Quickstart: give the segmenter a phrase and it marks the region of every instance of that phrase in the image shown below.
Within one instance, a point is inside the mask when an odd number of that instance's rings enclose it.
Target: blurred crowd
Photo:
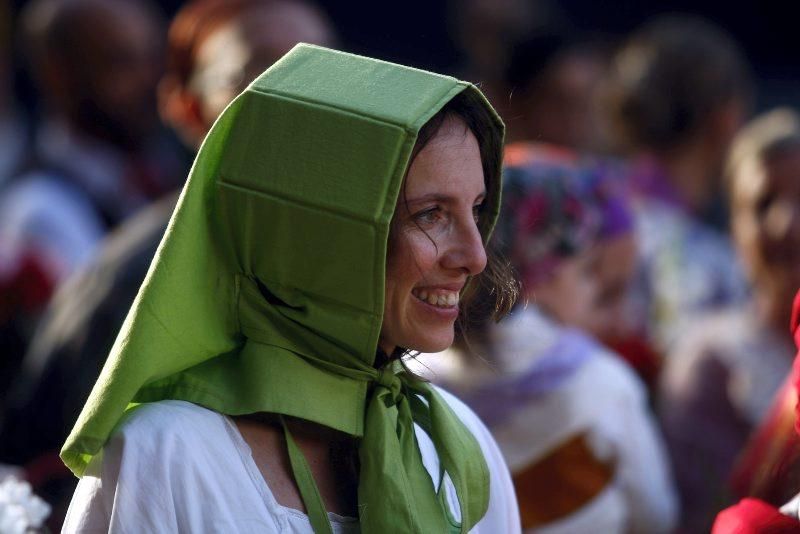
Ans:
[[[413,370],[459,394],[491,428],[512,471],[524,529],[540,532],[707,532],[718,510],[748,494],[780,506],[800,491],[800,447],[792,430],[795,390],[787,386],[795,350],[789,328],[792,299],[800,284],[800,115],[788,107],[757,111],[759,84],[737,42],[715,23],[690,15],[656,16],[622,39],[579,32],[547,2],[467,0],[452,6],[452,39],[462,58],[450,73],[479,84],[507,124],[503,209],[491,243],[515,272],[522,295],[509,316],[497,324],[480,304],[466,313],[455,345],[444,353],[420,355],[408,364]],[[153,258],[195,151],[221,111],[255,77],[300,41],[352,51],[323,8],[309,0],[189,0],[167,13],[150,0],[30,0],[18,10],[0,2],[0,308],[0,478],[12,472],[27,480],[52,508],[49,527],[57,530],[76,482],[57,454],[104,362],[119,329]],[[24,76],[31,88],[27,103],[15,101],[15,76]]]

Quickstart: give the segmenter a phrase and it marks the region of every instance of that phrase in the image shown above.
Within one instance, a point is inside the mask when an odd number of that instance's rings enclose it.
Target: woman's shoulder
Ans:
[[[176,400],[143,403],[128,410],[113,432],[104,450],[106,455],[110,452],[125,458],[126,462],[145,462],[164,463],[180,458],[182,463],[187,466],[192,463],[191,458],[230,453],[235,448],[235,441],[230,438],[230,423],[222,414],[189,402]]]
[[[160,436],[171,434],[178,436],[189,437],[209,428],[217,428],[225,423],[225,419],[222,414],[190,402],[178,400],[164,400],[155,402],[142,403],[128,410],[114,431],[114,435],[120,434],[133,435],[151,435],[156,434]]]
[[[249,457],[249,451],[230,420],[224,415],[188,402],[168,400],[142,404],[129,410],[101,452],[93,458],[79,484],[71,505],[65,532],[86,531],[85,525],[97,526],[97,531],[124,530],[154,532],[235,532],[276,531],[287,514],[279,510]]]
[[[592,354],[581,368],[579,382],[589,381],[597,387],[606,388],[613,390],[622,391],[635,396],[646,395],[646,388],[629,364],[624,361],[622,357],[609,349],[591,337],[589,347]]]

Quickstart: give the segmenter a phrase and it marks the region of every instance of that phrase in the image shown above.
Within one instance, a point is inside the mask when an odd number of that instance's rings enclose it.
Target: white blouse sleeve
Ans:
[[[158,436],[143,437],[137,435],[136,428],[127,427],[124,431],[115,433],[100,453],[92,459],[74,494],[62,529],[63,533],[133,533],[137,532],[164,533],[179,531],[169,470],[162,465],[154,465],[149,459],[164,457],[158,450]]]

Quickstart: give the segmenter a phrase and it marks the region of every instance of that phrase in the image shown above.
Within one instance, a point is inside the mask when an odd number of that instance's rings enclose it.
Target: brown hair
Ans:
[[[186,5],[177,13],[170,26],[168,36],[168,47],[166,65],[166,76],[170,78],[180,86],[186,86],[195,68],[196,55],[200,46],[208,36],[241,14],[255,7],[272,5],[273,0],[194,0]]]
[[[752,169],[764,166],[772,159],[785,153],[800,147],[800,114],[789,108],[777,108],[755,118],[742,129],[734,140],[730,149],[725,172],[730,193],[731,210],[736,211],[739,198],[736,192],[748,178]]]

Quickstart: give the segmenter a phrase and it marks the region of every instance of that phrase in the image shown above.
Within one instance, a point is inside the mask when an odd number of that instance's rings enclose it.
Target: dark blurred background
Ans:
[[[796,51],[800,49],[800,33],[797,28],[800,5],[774,0],[726,3],[710,1],[703,2],[671,0],[598,2],[583,0],[563,0],[557,3],[539,2],[535,0],[467,2],[456,0],[409,0],[402,2],[376,2],[323,0],[317,3],[324,9],[339,32],[343,49],[440,72],[457,73],[465,61],[463,48],[459,43],[459,16],[463,16],[467,3],[485,4],[488,11],[508,5],[511,11],[515,4],[528,5],[533,17],[554,17],[582,32],[589,32],[614,44],[652,17],[660,14],[677,12],[697,14],[724,28],[737,40],[751,64],[758,82],[757,110],[779,105],[796,103],[800,97],[800,74]],[[34,105],[31,85],[23,75],[18,77],[16,88],[20,100],[29,106]],[[184,2],[173,0],[159,3],[165,15],[170,18]],[[28,0],[12,0],[9,30],[15,29],[14,17]]]
[[[800,444],[792,430],[795,389],[781,385],[789,376],[794,347],[787,328],[792,298],[800,283],[800,134],[799,5],[771,0],[737,2],[541,0],[407,0],[403,2],[324,0],[0,0],[0,481],[10,474],[26,479],[53,507],[48,526],[58,531],[76,482],[58,458],[58,451],[93,385],[153,256],[197,148],[222,109],[256,76],[301,40],[459,77],[480,85],[507,125],[505,165],[525,175],[538,166],[561,174],[590,174],[602,200],[586,200],[588,210],[607,211],[612,233],[593,235],[584,252],[593,267],[577,273],[598,287],[592,298],[560,293],[547,277],[530,302],[559,328],[579,328],[601,341],[632,369],[631,386],[647,401],[635,407],[644,422],[630,432],[654,432],[652,455],[663,458],[663,481],[651,485],[649,469],[625,468],[625,442],[616,452],[628,495],[652,493],[652,522],[664,520],[664,528],[626,531],[706,532],[717,511],[737,497],[755,494],[779,506],[800,489]],[[591,320],[574,322],[557,308],[561,302],[579,303]],[[621,393],[598,382],[597,400],[611,402]],[[520,499],[521,508],[536,509],[540,501]],[[575,280],[562,284],[568,291],[583,282]],[[561,267],[575,258],[557,258]]]

